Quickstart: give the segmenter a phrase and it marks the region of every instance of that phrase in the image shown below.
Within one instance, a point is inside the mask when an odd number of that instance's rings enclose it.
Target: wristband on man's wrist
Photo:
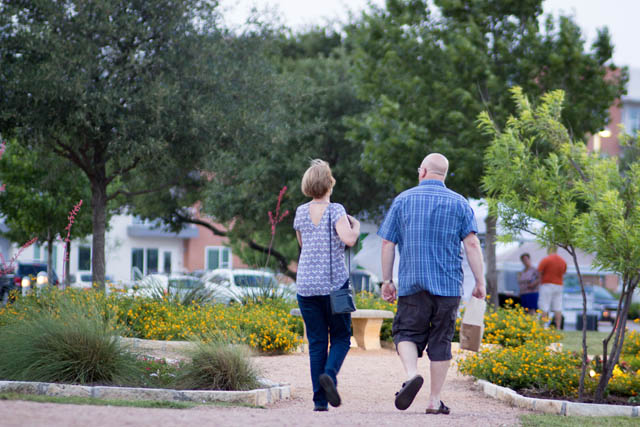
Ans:
[[[386,284],[393,284],[393,280],[391,279],[389,280],[384,280],[381,282],[381,286],[382,286]]]

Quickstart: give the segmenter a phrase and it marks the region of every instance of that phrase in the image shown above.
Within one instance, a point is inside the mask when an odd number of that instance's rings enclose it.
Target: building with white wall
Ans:
[[[184,271],[185,240],[199,236],[196,226],[187,227],[179,233],[168,232],[151,224],[131,215],[113,215],[105,237],[105,247],[106,275],[116,282],[130,282],[134,278],[133,273],[135,266],[143,275],[160,272],[168,273]],[[75,277],[91,274],[92,240],[90,236],[86,238],[72,240],[69,257],[70,265],[69,274]],[[21,252],[18,260],[48,262],[46,245],[35,244]],[[62,280],[64,259],[64,244],[60,241],[54,244],[51,258],[58,277]],[[13,245],[6,259],[18,251],[19,245]]]

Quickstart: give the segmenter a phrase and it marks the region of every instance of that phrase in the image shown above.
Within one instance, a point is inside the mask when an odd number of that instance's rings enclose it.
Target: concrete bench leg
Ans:
[[[381,348],[380,339],[380,333],[383,319],[359,318],[352,318],[353,331],[353,335],[359,347],[365,350],[373,350]]]

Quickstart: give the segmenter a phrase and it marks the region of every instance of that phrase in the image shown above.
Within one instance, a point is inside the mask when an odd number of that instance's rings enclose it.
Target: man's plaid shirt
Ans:
[[[449,296],[461,296],[463,277],[462,266],[461,241],[471,232],[477,233],[477,226],[473,211],[468,202],[464,197],[447,188],[442,181],[434,180],[423,180],[419,185],[403,192],[395,198],[377,234],[384,239],[397,244],[400,253],[398,295],[405,296],[425,290],[434,295]]]

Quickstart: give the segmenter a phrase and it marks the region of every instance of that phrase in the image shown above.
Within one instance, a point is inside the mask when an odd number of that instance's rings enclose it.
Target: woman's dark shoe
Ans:
[[[328,407],[326,406],[319,406],[319,405],[314,407],[313,411],[317,411],[322,412],[328,411]]]
[[[416,375],[406,382],[402,384],[402,387],[399,392],[396,393],[395,401],[395,405],[397,409],[401,410],[405,410],[410,406],[418,392],[422,386],[424,381],[422,375]]]
[[[325,395],[328,401],[332,406],[337,407],[341,405],[341,399],[339,395],[334,382],[330,376],[326,374],[321,374],[319,377],[319,382],[325,393]]]

